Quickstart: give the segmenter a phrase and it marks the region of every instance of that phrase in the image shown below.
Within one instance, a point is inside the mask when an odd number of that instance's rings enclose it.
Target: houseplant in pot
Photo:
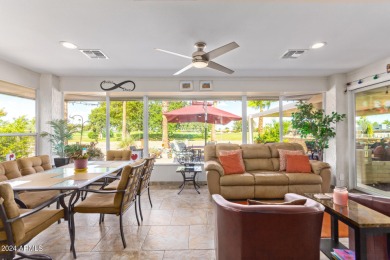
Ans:
[[[329,148],[329,140],[336,136],[335,128],[335,124],[345,119],[347,115],[334,112],[330,114],[325,114],[324,109],[315,109],[312,103],[308,103],[300,101],[296,106],[298,111],[293,113],[292,114],[292,126],[303,139],[309,136],[313,138],[313,148],[317,150],[319,159],[321,162],[323,159],[323,151],[327,148]]]
[[[79,145],[74,146],[73,154],[70,154],[70,158],[73,160],[74,164],[75,170],[80,171],[86,170],[87,168],[88,161],[89,155],[87,152],[87,149]]]
[[[44,131],[39,135],[44,138],[48,138],[49,141],[52,145],[53,152],[59,157],[54,159],[55,166],[58,167],[65,165],[69,163],[69,158],[66,158],[66,154],[67,142],[72,138],[73,134],[77,131],[77,127],[71,124],[69,124],[67,120],[61,119],[53,119],[55,120],[48,121],[48,123],[52,129],[51,133]]]

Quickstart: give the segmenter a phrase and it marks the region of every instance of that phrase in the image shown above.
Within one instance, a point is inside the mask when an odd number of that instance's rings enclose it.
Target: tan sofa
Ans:
[[[310,193],[329,192],[331,177],[330,167],[328,163],[317,161],[310,161],[312,173],[287,173],[279,170],[279,154],[277,149],[294,150],[303,150],[302,145],[295,143],[272,143],[270,144],[245,144],[241,145],[233,144],[225,144],[207,145],[205,148],[205,167],[208,187],[210,194],[220,194],[226,199],[270,198],[283,198],[286,193],[298,193],[296,194]],[[242,154],[246,172],[242,174],[224,175],[224,171],[218,159],[217,154],[222,150],[235,150],[242,149]]]

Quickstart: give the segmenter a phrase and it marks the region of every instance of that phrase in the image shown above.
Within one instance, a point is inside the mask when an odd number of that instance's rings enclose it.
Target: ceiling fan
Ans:
[[[156,48],[155,50],[163,52],[192,60],[191,64],[178,71],[174,75],[178,75],[187,70],[193,67],[198,68],[203,68],[207,67],[226,73],[230,74],[234,73],[234,71],[221,65],[211,60],[214,59],[240,46],[236,42],[232,42],[223,46],[206,53],[204,50],[206,47],[206,43],[202,42],[198,42],[193,46],[198,49],[192,54],[192,57],[165,50]]]

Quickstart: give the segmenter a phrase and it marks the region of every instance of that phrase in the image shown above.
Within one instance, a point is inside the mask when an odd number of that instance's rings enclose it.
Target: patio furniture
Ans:
[[[2,228],[0,232],[2,239],[0,250],[0,259],[12,259],[17,255],[23,258],[38,259],[51,259],[50,256],[40,254],[30,255],[20,252],[18,252],[18,248],[28,243],[32,239],[47,228],[64,217],[64,209],[49,210],[45,208],[52,203],[58,200],[60,195],[48,201],[36,208],[32,209],[19,209],[14,199],[14,193],[9,183],[0,183],[0,224]],[[36,251],[40,250],[38,247]]]
[[[85,200],[70,208],[70,220],[72,228],[71,247],[74,256],[76,256],[74,243],[75,239],[74,213],[100,213],[99,225],[104,221],[104,214],[111,214],[119,216],[120,231],[123,245],[126,249],[126,243],[123,230],[123,220],[122,222],[123,215],[134,203],[136,208],[136,197],[142,174],[145,162],[143,159],[133,164],[125,166],[122,171],[120,180],[116,190],[100,190],[82,189],[79,191],[87,191],[93,193],[85,199]],[[137,220],[139,225],[138,218]]]
[[[138,199],[138,207],[140,214],[141,220],[143,220],[143,218],[141,206],[141,196],[147,189],[148,193],[148,196],[151,207],[152,207],[152,204],[150,194],[150,188],[149,186],[150,182],[150,178],[154,167],[155,159],[154,157],[148,157],[150,158],[145,158],[145,163],[141,178],[141,182],[137,193]],[[120,180],[116,180],[111,183],[103,188],[105,190],[116,190]],[[135,207],[135,213],[138,220],[137,210]]]
[[[40,156],[25,158],[18,159],[17,161],[8,161],[0,163],[0,181],[4,181],[13,179],[21,177],[24,175],[28,176],[29,175],[34,176],[37,172],[41,172],[47,169],[51,169],[51,166],[49,162],[49,156],[45,155]],[[15,193],[15,197],[16,201],[21,208],[35,208],[44,203],[59,195],[59,191],[49,190],[51,191],[35,191],[23,192]],[[57,209],[59,206],[57,203]]]
[[[193,152],[189,149],[187,147],[183,142],[177,142],[175,141],[170,143],[171,150],[172,150],[174,154],[176,159],[179,163],[188,162],[192,162],[194,158],[194,156]]]
[[[130,155],[131,157],[131,150],[108,150],[106,156],[106,160],[109,161],[129,161],[131,160]]]
[[[189,181],[193,183],[194,188],[199,195],[200,193],[198,189],[199,188],[201,187],[196,183],[196,178],[197,174],[202,172],[203,171],[201,166],[189,163],[190,164],[185,164],[178,167],[177,166],[176,172],[178,172],[182,174],[183,180],[182,184],[179,186],[180,190],[178,193],[178,195],[181,193],[184,188],[187,181]]]
[[[308,198],[305,205],[243,205],[227,201],[220,195],[214,194],[212,197],[215,203],[215,211],[216,216],[215,231],[215,248],[217,260],[244,259],[320,259],[320,241],[324,207],[320,204]],[[289,193],[284,196],[285,202],[305,198],[296,194]]]

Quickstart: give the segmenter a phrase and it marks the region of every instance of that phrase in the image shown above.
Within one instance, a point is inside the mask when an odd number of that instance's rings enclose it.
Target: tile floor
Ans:
[[[213,207],[206,185],[201,187],[199,196],[191,186],[186,187],[181,194],[177,195],[178,190],[176,186],[152,186],[151,192],[153,207],[151,208],[145,192],[142,197],[143,215],[144,219],[141,226],[137,226],[133,207],[128,210],[124,217],[124,231],[127,243],[127,249],[123,248],[119,232],[119,217],[106,215],[105,221],[101,226],[98,222],[99,216],[95,214],[75,214],[76,234],[76,250],[78,259],[195,259],[215,259],[214,242]],[[59,224],[54,224],[31,241],[28,245],[43,246],[43,253],[50,255],[54,259],[74,259],[69,249],[70,243],[66,221]],[[327,259],[322,253],[320,259]]]

